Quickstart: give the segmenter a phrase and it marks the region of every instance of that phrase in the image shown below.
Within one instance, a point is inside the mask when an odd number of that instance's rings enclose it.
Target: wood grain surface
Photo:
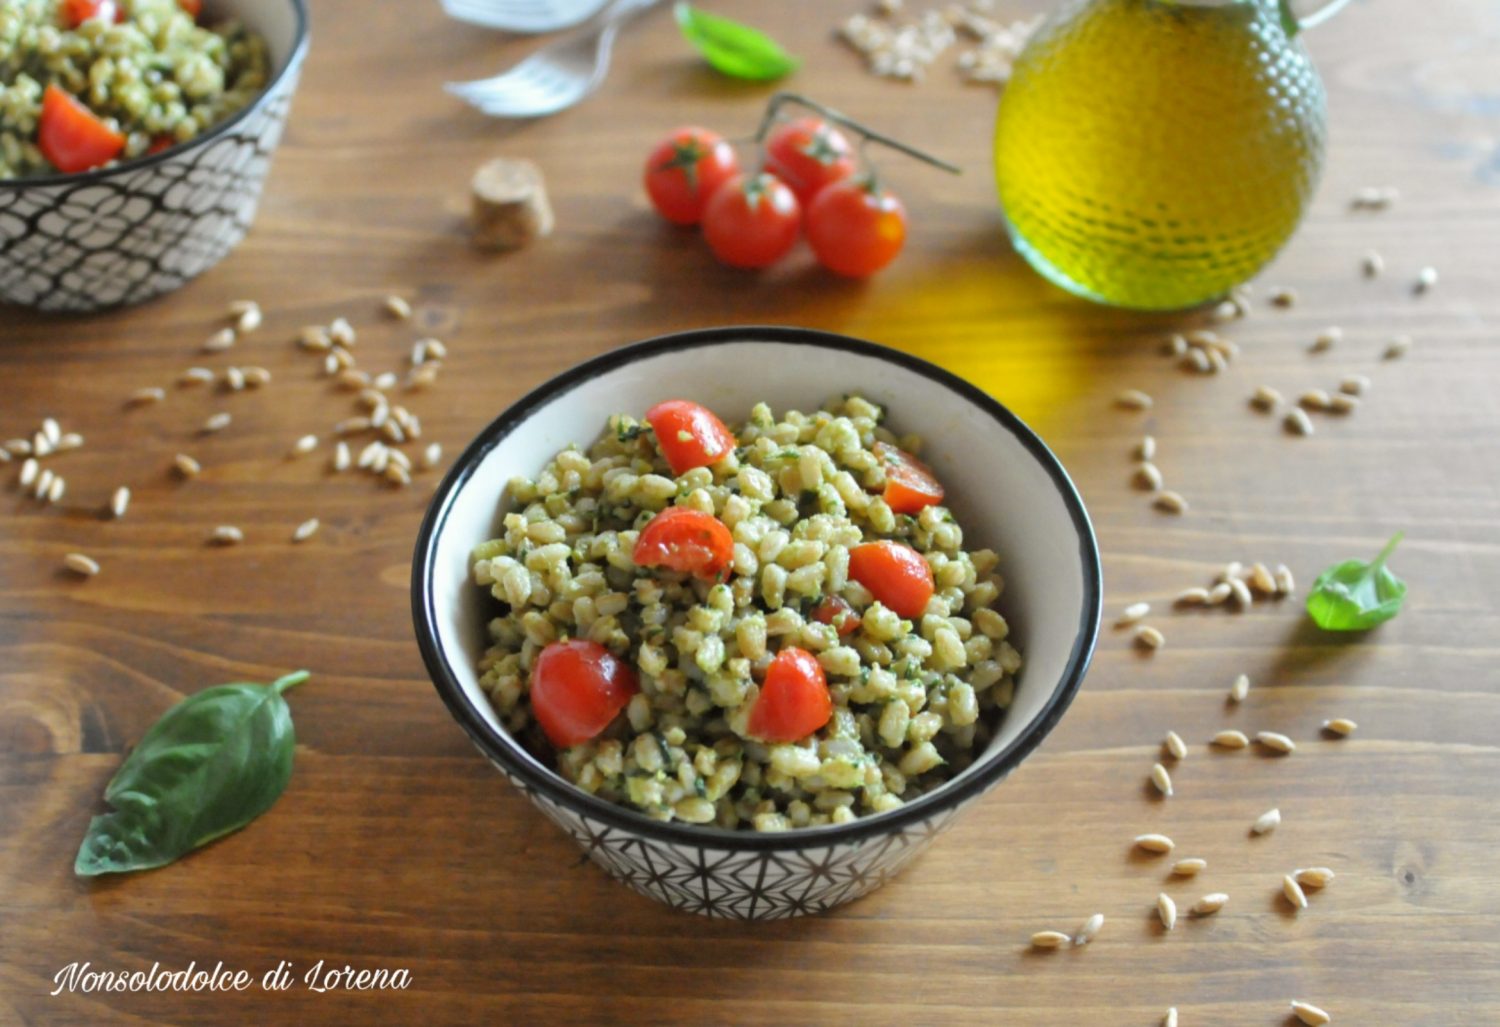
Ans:
[[[1500,534],[1500,12],[1491,0],[1361,1],[1308,40],[1329,87],[1333,138],[1318,203],[1293,243],[1258,283],[1295,287],[1299,303],[1230,326],[1243,356],[1221,377],[1186,375],[1159,353],[1164,330],[1201,324],[1200,315],[1135,316],[1075,302],[1032,275],[1005,243],[988,163],[995,94],[959,83],[946,66],[917,87],[870,79],[829,32],[856,4],[727,1],[714,8],[758,22],[808,59],[794,86],[966,166],[957,180],[891,156],[884,167],[913,214],[908,253],[868,284],[830,280],[804,251],[759,277],[718,268],[697,236],[659,223],[638,187],[639,162],[653,139],[684,121],[747,136],[768,90],[715,78],[690,57],[661,9],[625,32],[605,92],[565,115],[519,127],[484,119],[441,94],[442,81],[498,71],[532,44],[447,22],[436,4],[316,0],[312,54],[253,234],[225,263],[174,295],[140,308],[78,319],[0,309],[0,438],[30,432],[49,414],[88,441],[53,464],[69,481],[59,508],[34,505],[0,467],[0,1016],[3,1024],[509,1022],[1153,1024],[1174,1004],[1184,1025],[1285,1025],[1292,997],[1325,1006],[1340,1025],[1500,1024],[1500,748]],[[407,601],[409,552],[435,473],[402,491],[326,470],[327,451],[287,460],[290,443],[355,412],[290,342],[298,327],[344,314],[357,325],[362,366],[397,369],[419,332],[440,336],[453,351],[437,388],[409,402],[450,456],[520,393],[580,359],[661,331],[739,322],[795,323],[861,335],[934,360],[985,387],[1036,427],[1077,480],[1100,533],[1109,614],[1144,598],[1168,644],[1150,657],[1107,628],[1081,696],[1046,745],[898,880],[869,898],[822,918],[758,925],[706,921],[671,912],[609,881],[477,756],[430,687],[413,644]],[[299,742],[294,780],[275,809],[248,828],[160,872],[88,882],[72,876],[72,855],[121,755],[174,700],[224,680],[265,680],[302,665],[315,676],[291,695]],[[1232,559],[1287,562],[1305,587],[1331,561],[1374,552],[1398,528],[1408,533],[1394,564],[1412,587],[1405,613],[1368,637],[1333,637],[1309,628],[1297,599],[1228,611],[1173,612],[1169,598]],[[546,173],[559,227],[554,237],[520,254],[485,257],[465,241],[466,180],[495,154],[534,158]],[[50,994],[60,968],[184,968],[190,960],[252,971],[258,984],[242,994]],[[1293,394],[1357,371],[1374,380],[1363,408],[1295,439],[1244,402],[1261,382]],[[280,963],[410,971],[404,991],[262,991],[258,978]],[[1161,470],[1193,506],[1182,518],[1158,513],[1130,482],[1130,448],[1144,430],[1158,437]],[[1131,856],[1131,837],[1161,829],[1211,865],[1199,882],[1164,884],[1163,862]],[[170,387],[188,365],[264,365],[275,381],[243,395]],[[1208,751],[1203,742],[1228,726],[1285,731],[1300,743],[1290,758]],[[196,352],[238,297],[260,300],[267,323],[228,355]],[[1185,905],[1205,890],[1232,896],[1224,913],[1161,933],[1151,911],[1163,887]],[[1152,800],[1145,779],[1168,727],[1191,743],[1170,802]],[[1088,948],[1034,955],[1025,940],[1040,928],[1071,929],[1098,910],[1108,922]],[[1281,874],[1311,864],[1339,874],[1298,916],[1278,898]],[[1403,195],[1383,214],[1349,212],[1356,188],[1391,184]],[[98,558],[104,573],[84,582],[59,569],[74,549]],[[394,290],[418,307],[410,326],[381,316],[380,298]],[[128,517],[110,523],[99,512],[117,484],[135,490]],[[1317,726],[1333,715],[1360,721],[1350,741],[1321,740]],[[1156,396],[1146,415],[1111,407],[1126,385]],[[1285,816],[1274,835],[1249,840],[1248,824],[1271,805]],[[244,545],[213,549],[204,539],[225,522],[245,530]],[[167,385],[165,404],[125,411],[127,393]],[[1336,323],[1346,336],[1330,353],[1308,354],[1311,337]],[[1256,683],[1243,707],[1226,706],[1226,687],[1242,671]],[[208,439],[194,430],[214,410],[232,411],[233,425]],[[1371,247],[1385,254],[1387,274],[1365,281],[1358,260]],[[1425,263],[1442,271],[1438,287],[1419,299],[1410,284]],[[168,473],[179,450],[204,462],[197,481]],[[1415,339],[1407,359],[1379,358],[1396,332]],[[312,515],[323,530],[299,547],[288,536]]]

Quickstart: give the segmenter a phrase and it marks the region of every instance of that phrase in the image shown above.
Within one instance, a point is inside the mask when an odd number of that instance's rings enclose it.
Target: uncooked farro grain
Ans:
[[[240,391],[244,389],[245,385],[245,377],[241,369],[235,366],[229,366],[224,369],[223,376],[224,383],[227,388],[232,391]]]
[[[1387,360],[1393,360],[1405,357],[1412,347],[1412,338],[1407,335],[1400,335],[1393,338],[1387,345],[1382,356]]]
[[[1232,593],[1232,586],[1227,582],[1221,581],[1208,590],[1205,601],[1206,605],[1221,605],[1229,599]]]
[[[1242,731],[1231,729],[1226,729],[1215,734],[1211,740],[1211,744],[1220,748],[1235,749],[1243,749],[1249,745],[1249,739]]]
[[[1155,492],[1161,490],[1164,482],[1161,472],[1152,462],[1142,460],[1137,464],[1134,477],[1135,482],[1138,487]]]
[[[422,455],[422,466],[425,468],[434,468],[440,463],[442,456],[442,445],[435,441],[426,446]]]
[[[1297,882],[1304,887],[1323,888],[1337,876],[1330,868],[1324,867],[1297,868],[1292,875]]]
[[[304,455],[313,451],[318,446],[318,439],[316,435],[311,434],[307,434],[296,440],[291,450],[291,454],[295,456],[300,455]]]
[[[1327,351],[1337,344],[1343,337],[1343,329],[1337,326],[1329,326],[1315,336],[1309,348],[1311,352],[1317,353]]]
[[[1209,590],[1197,586],[1185,589],[1177,594],[1173,602],[1179,605],[1201,605],[1207,603],[1209,596]]]
[[[1136,847],[1151,853],[1162,854],[1171,852],[1174,847],[1174,842],[1170,837],[1157,833],[1149,833],[1136,836],[1134,843]]]
[[[1356,396],[1340,393],[1331,395],[1327,409],[1332,413],[1343,415],[1351,413],[1358,408],[1360,401]]]
[[[1116,405],[1125,409],[1140,410],[1150,409],[1153,405],[1152,397],[1140,389],[1126,389],[1117,394],[1115,401]]]
[[[1293,407],[1286,414],[1284,420],[1284,426],[1291,433],[1303,436],[1311,436],[1314,432],[1314,428],[1305,411],[1299,407]]]
[[[1210,893],[1201,897],[1191,908],[1191,913],[1195,916],[1200,917],[1212,915],[1220,911],[1228,901],[1229,897],[1224,893]]]
[[[343,317],[338,317],[332,321],[328,327],[328,334],[333,343],[346,349],[354,346],[357,341],[357,334],[348,320]]]
[[[1259,731],[1256,736],[1256,741],[1264,747],[1274,752],[1285,754],[1289,754],[1295,751],[1296,745],[1290,738],[1283,734],[1270,731]]]
[[[337,382],[340,387],[352,391],[361,391],[370,388],[371,377],[366,371],[350,367],[339,371],[337,375]]]
[[[54,504],[61,501],[65,493],[66,487],[66,481],[62,475],[56,475],[47,490],[44,498],[46,502]]]
[[[1299,1000],[1292,1000],[1290,1004],[1292,1012],[1305,1027],[1323,1027],[1331,1022],[1330,1014],[1318,1007]]]
[[[1162,1027],[1179,1027],[1178,1015],[1176,1007],[1170,1007],[1167,1011],[1162,1022]]]
[[[55,447],[61,438],[61,428],[57,420],[52,417],[45,417],[42,422],[40,430],[42,435],[51,445]]]
[[[19,471],[18,484],[24,489],[32,486],[38,477],[40,465],[35,457],[28,457],[22,464]]]
[[[127,405],[136,406],[162,402],[165,398],[166,394],[164,389],[155,386],[137,389],[127,397]]]
[[[1339,391],[1349,395],[1362,395],[1371,387],[1371,379],[1367,376],[1360,374],[1352,374],[1343,378],[1339,385]]]
[[[1313,410],[1326,410],[1330,402],[1330,396],[1325,390],[1317,388],[1304,391],[1298,398],[1299,405],[1306,409]]]
[[[120,486],[113,492],[110,504],[110,510],[113,517],[117,519],[124,517],[128,509],[131,497],[130,489],[125,486]]]
[[[370,418],[365,416],[357,416],[340,420],[334,426],[334,432],[340,435],[355,434],[370,430],[372,426]]]
[[[332,467],[335,472],[342,472],[347,470],[351,464],[351,454],[347,442],[341,440],[337,443],[332,460]]]
[[[173,466],[177,473],[184,478],[196,478],[201,472],[202,468],[200,462],[190,455],[179,453],[174,457]]]
[[[235,324],[236,331],[242,335],[250,333],[258,329],[263,321],[263,314],[258,304],[253,301],[244,301],[238,315]]]
[[[1230,589],[1232,596],[1241,610],[1249,607],[1253,602],[1253,597],[1249,588],[1241,578],[1234,578],[1226,582]]]
[[[1281,822],[1281,815],[1278,808],[1272,808],[1259,816],[1253,823],[1251,827],[1251,833],[1255,835],[1264,835],[1275,830]]]
[[[232,415],[226,411],[220,411],[210,416],[202,425],[200,431],[205,434],[218,432],[229,426],[232,421]]]
[[[1193,877],[1202,872],[1208,866],[1205,859],[1193,857],[1179,860],[1172,865],[1171,872],[1174,876]]]
[[[326,328],[320,325],[309,325],[300,330],[297,341],[299,346],[307,350],[317,352],[326,352],[332,347],[332,341]]]
[[[243,532],[238,527],[231,525],[220,525],[214,529],[209,538],[210,543],[220,545],[232,545],[240,543],[244,540]]]
[[[1352,720],[1345,718],[1336,718],[1324,721],[1322,727],[1325,732],[1343,738],[1352,735],[1357,729],[1357,724]]]
[[[1164,747],[1168,754],[1176,760],[1180,761],[1186,758],[1188,754],[1187,748],[1182,738],[1174,730],[1168,730],[1164,738]]]
[[[201,347],[204,352],[221,352],[232,348],[236,341],[236,334],[234,328],[226,327],[216,331],[207,338]]]
[[[93,559],[85,554],[77,552],[72,552],[65,555],[64,560],[64,567],[70,572],[87,577],[96,576],[100,571],[100,565]]]
[[[29,440],[22,438],[14,438],[4,442],[4,447],[9,453],[19,456],[26,456],[32,454],[32,446]]]
[[[1276,594],[1277,588],[1274,576],[1270,569],[1263,562],[1255,562],[1249,569],[1248,582],[1255,590],[1263,595],[1270,596]]]
[[[1169,932],[1174,928],[1177,917],[1177,908],[1175,902],[1167,893],[1163,892],[1158,894],[1157,903],[1157,913],[1164,930]]]
[[[55,472],[48,468],[43,468],[37,476],[33,489],[33,499],[44,500],[48,494],[55,476]]]
[[[373,380],[373,384],[375,388],[383,390],[389,390],[394,388],[398,382],[398,377],[394,372],[389,371],[378,374]]]
[[[1278,564],[1274,576],[1279,594],[1285,595],[1295,592],[1295,579],[1292,572],[1286,564]]]
[[[1257,388],[1250,398],[1250,404],[1263,411],[1270,411],[1282,404],[1283,398],[1279,391],[1269,386],[1262,385]]]
[[[1169,772],[1163,764],[1158,762],[1152,765],[1150,776],[1151,783],[1160,794],[1169,798],[1174,795],[1173,783]]]
[[[1150,604],[1146,602],[1137,602],[1124,607],[1116,621],[1117,626],[1124,626],[1136,623],[1145,617],[1151,610]]]
[[[1134,635],[1135,640],[1138,645],[1152,651],[1158,650],[1165,645],[1165,637],[1161,631],[1151,625],[1140,625]]]
[[[1229,692],[1229,697],[1232,702],[1237,703],[1243,702],[1247,697],[1251,682],[1248,675],[1242,673],[1236,677]]]
[[[1142,461],[1150,461],[1154,459],[1157,447],[1155,438],[1151,435],[1144,435],[1136,447],[1136,457]]]
[[[1076,947],[1088,944],[1097,936],[1105,921],[1103,913],[1095,913],[1087,919],[1074,936],[1072,944]]]
[[[1166,512],[1174,514],[1183,514],[1189,509],[1189,505],[1183,496],[1173,490],[1159,490],[1153,498],[1153,505]]]
[[[319,530],[320,523],[318,518],[310,518],[297,526],[292,536],[293,543],[299,543],[308,539]]]
[[[270,383],[272,376],[268,369],[258,366],[249,366],[242,369],[247,387],[258,388]]]
[[[1283,875],[1282,882],[1282,893],[1289,903],[1298,910],[1306,909],[1308,904],[1307,898],[1302,888],[1293,875]]]
[[[1034,933],[1030,939],[1030,943],[1033,948],[1046,950],[1062,948],[1070,944],[1072,939],[1067,934],[1053,930],[1045,930]]]
[[[399,320],[408,320],[412,315],[412,308],[409,302],[399,295],[392,294],[385,297],[383,305],[386,312]]]

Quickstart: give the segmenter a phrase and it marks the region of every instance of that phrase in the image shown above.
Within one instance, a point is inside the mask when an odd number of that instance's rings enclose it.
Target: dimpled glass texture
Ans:
[[[1015,246],[1042,275],[1076,294],[1108,304],[1141,309],[1178,309],[1211,300],[1249,278],[1275,254],[1295,230],[1318,181],[1325,139],[1326,95],[1302,42],[1285,33],[1274,0],[1236,0],[1208,7],[1164,0],[1068,0],[1040,28],[1022,54],[1001,100],[995,139],[997,185]]]

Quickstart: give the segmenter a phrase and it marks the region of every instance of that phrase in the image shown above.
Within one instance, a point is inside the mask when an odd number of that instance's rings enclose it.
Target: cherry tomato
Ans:
[[[126,142],[125,136],[109,127],[79,101],[55,85],[48,85],[44,93],[38,128],[38,146],[45,157],[61,172],[70,174],[105,165],[122,151]]]
[[[698,127],[684,127],[677,130],[650,152],[644,168],[644,184],[652,203],[663,217],[677,224],[690,225],[699,221],[708,200],[722,184],[735,175],[738,169],[737,159],[730,144],[716,133]]]
[[[565,748],[586,742],[601,733],[620,712],[639,689],[636,674],[628,665],[600,644],[588,640],[576,639],[550,643],[536,656],[531,672],[530,699],[533,714],[549,740],[558,748]]]
[[[812,734],[828,722],[832,712],[832,703],[822,667],[810,652],[796,647],[788,647],[778,652],[769,665],[758,697],[748,719],[748,733],[755,738],[767,742],[795,742]]]
[[[847,601],[838,596],[827,596],[821,600],[813,610],[813,617],[821,623],[834,626],[840,636],[852,634],[861,627],[862,619]]]
[[[809,242],[819,262],[835,273],[850,277],[867,277],[889,264],[901,251],[906,235],[906,212],[894,194],[867,178],[836,183],[821,191],[807,211],[806,228]]]
[[[793,191],[805,207],[826,186],[849,177],[854,172],[856,164],[853,149],[844,134],[820,118],[809,116],[781,125],[772,132],[766,144],[766,168],[782,179]]]
[[[164,151],[170,148],[176,144],[176,138],[167,134],[160,134],[153,137],[145,152],[148,155],[153,155]]]
[[[123,12],[114,0],[64,0],[62,10],[65,22],[71,28],[76,28],[92,18],[100,18],[112,23],[117,23],[123,20],[124,16]]]
[[[893,541],[880,541],[856,546],[850,550],[849,575],[870,591],[874,598],[903,618],[914,620],[921,616],[934,591],[934,581],[931,569],[923,557],[909,546]]]
[[[929,467],[912,455],[897,447],[878,441],[874,444],[873,451],[884,465],[886,480],[883,498],[893,512],[899,514],[915,514],[925,507],[941,502],[945,494],[944,489]]]
[[[786,254],[796,242],[801,218],[800,206],[793,192],[775,175],[764,173],[737,176],[726,183],[710,198],[703,217],[704,235],[717,258],[730,266],[745,268],[761,268],[770,265]]]
[[[179,7],[196,21],[201,14],[202,6],[202,0],[178,0]]]
[[[733,541],[729,528],[714,516],[686,507],[668,507],[655,515],[641,531],[633,551],[633,561],[641,567],[663,567],[709,580],[721,579],[733,560]]]
[[[646,419],[651,425],[659,447],[674,475],[679,476],[689,470],[714,463],[733,450],[736,444],[735,437],[718,417],[702,405],[686,400],[668,400],[653,406],[646,414]]]

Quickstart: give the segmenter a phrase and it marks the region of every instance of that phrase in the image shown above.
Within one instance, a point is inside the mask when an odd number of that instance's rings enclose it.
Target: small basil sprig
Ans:
[[[169,709],[145,735],[106,787],[105,798],[115,811],[93,818],[75,860],[75,874],[86,876],[142,870],[162,866],[199,847],[243,827],[273,805],[286,787],[292,771],[295,737],[290,711],[282,693],[310,677],[307,671],[297,671],[269,685],[238,683],[213,687],[185,699]]]
[[[729,77],[762,81],[781,78],[797,68],[799,61],[788,53],[775,41],[760,31],[736,21],[697,10],[686,1],[675,4],[674,14],[684,37],[700,52],[712,67]]]
[[[1368,629],[1395,617],[1402,607],[1408,586],[1387,568],[1387,560],[1404,536],[1399,531],[1372,562],[1349,560],[1328,568],[1314,583],[1306,604],[1309,615],[1320,628],[1332,631],[1347,631]]]

